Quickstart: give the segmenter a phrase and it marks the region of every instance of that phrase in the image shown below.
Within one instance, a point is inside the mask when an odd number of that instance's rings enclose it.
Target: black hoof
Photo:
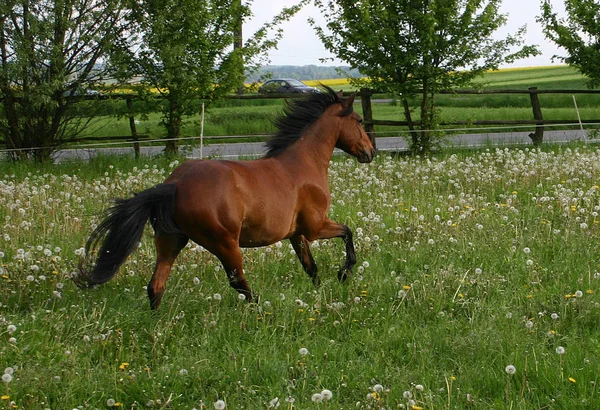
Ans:
[[[344,283],[348,278],[351,274],[351,271],[348,269],[343,268],[339,270],[338,275],[338,279],[340,283]]]

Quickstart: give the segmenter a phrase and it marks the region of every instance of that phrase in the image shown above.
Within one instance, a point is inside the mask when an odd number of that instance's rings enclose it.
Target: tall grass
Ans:
[[[88,292],[77,289],[69,279],[81,258],[82,246],[114,197],[123,197],[162,181],[178,163],[159,157],[135,161],[131,158],[99,158],[90,163],[75,162],[37,168],[0,162],[0,360],[4,374],[0,404],[2,409],[141,408],[210,408],[221,399],[228,409],[284,408],[289,409],[390,408],[463,409],[600,408],[598,387],[600,306],[600,261],[597,257],[599,197],[600,149],[574,146],[545,150],[497,150],[449,153],[424,159],[378,156],[371,165],[359,165],[354,159],[336,158],[330,166],[331,217],[352,227],[359,260],[354,276],[344,285],[337,283],[335,271],[343,259],[343,244],[333,239],[312,244],[323,282],[317,289],[303,272],[287,242],[244,251],[245,269],[251,286],[261,296],[259,305],[247,305],[231,290],[216,258],[190,243],[177,260],[160,311],[150,313],[145,288],[155,260],[150,229],[114,281]]]

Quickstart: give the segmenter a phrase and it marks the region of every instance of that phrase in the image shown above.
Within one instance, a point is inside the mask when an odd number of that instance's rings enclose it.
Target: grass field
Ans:
[[[225,101],[207,108],[204,131],[205,136],[265,135],[275,131],[271,120],[282,110],[283,100],[254,100],[252,101]],[[439,95],[437,99],[441,120],[445,122],[492,120],[529,120],[533,119],[530,99],[528,95],[505,95]],[[575,70],[567,66],[501,70],[489,73],[475,83],[485,89],[523,89],[535,86],[541,89],[585,89],[584,78]],[[577,120],[577,114],[571,95],[543,94],[540,98],[544,118],[548,120]],[[127,117],[99,117],[89,129],[88,135],[95,136],[130,135],[129,125]],[[405,120],[401,106],[393,96],[380,95],[386,102],[373,104],[374,118],[378,120]],[[600,119],[600,95],[577,95],[577,102],[582,120],[591,120]],[[146,135],[153,139],[161,138],[165,132],[161,125],[160,113],[151,113],[147,116],[138,118],[138,133]],[[195,115],[187,118],[183,133],[184,137],[196,137],[200,135],[200,115]],[[345,79],[306,82],[315,86],[321,83],[337,89],[352,90]],[[380,136],[398,135],[399,131],[406,131],[403,127],[377,127],[375,131]],[[419,101],[413,101],[413,120],[419,120]],[[361,106],[357,103],[356,107],[360,112]]]
[[[162,181],[177,163],[162,157],[142,159],[114,158],[36,167],[0,162],[0,364],[2,373],[1,409],[207,409],[280,409],[600,409],[600,260],[598,256],[600,197],[600,150],[592,146],[568,146],[546,150],[511,149],[447,153],[425,159],[378,156],[372,164],[364,165],[342,156],[332,162],[329,175],[333,201],[330,216],[353,228],[359,261],[353,277],[343,286],[334,278],[344,255],[341,240],[321,241],[312,245],[323,283],[315,289],[286,242],[244,252],[247,276],[261,303],[249,305],[238,299],[215,258],[191,243],[180,255],[159,312],[149,312],[145,289],[155,260],[149,227],[140,245],[112,282],[90,291],[81,291],[70,282],[89,234],[114,197],[123,197]]]

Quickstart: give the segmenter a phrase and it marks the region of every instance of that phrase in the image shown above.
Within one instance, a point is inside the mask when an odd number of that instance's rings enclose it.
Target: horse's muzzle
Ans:
[[[375,154],[375,150],[373,147],[372,149],[368,151],[364,151],[361,155],[360,154],[357,158],[360,163],[369,163],[372,161]]]

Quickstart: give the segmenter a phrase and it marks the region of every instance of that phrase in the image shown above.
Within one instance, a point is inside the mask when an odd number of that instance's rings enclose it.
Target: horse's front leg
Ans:
[[[297,256],[300,261],[302,266],[306,273],[310,276],[312,280],[314,285],[317,286],[320,284],[320,279],[317,274],[318,268],[316,263],[311,253],[310,248],[310,244],[308,240],[302,235],[296,235],[289,238],[290,241]]]
[[[356,263],[356,257],[353,240],[353,234],[349,227],[343,224],[337,223],[327,218],[324,222],[320,231],[316,233],[315,239],[328,239],[337,237],[341,237],[344,241],[346,250],[346,259],[343,266],[338,273],[338,278],[340,282],[343,282],[350,276],[352,269]]]

